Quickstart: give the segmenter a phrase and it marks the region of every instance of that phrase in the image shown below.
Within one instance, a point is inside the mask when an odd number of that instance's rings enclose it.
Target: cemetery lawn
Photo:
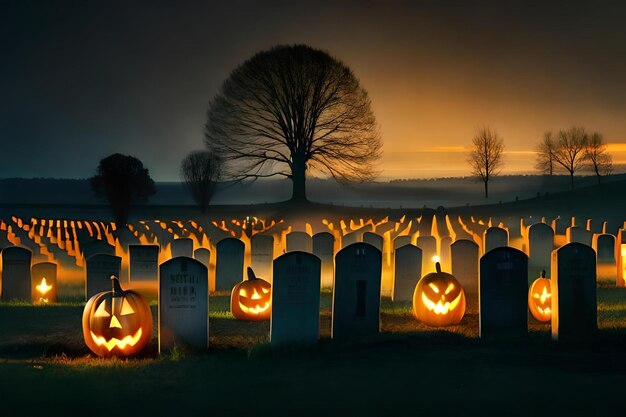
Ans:
[[[623,415],[623,394],[626,384],[626,289],[598,288],[599,334],[596,342],[575,346],[550,341],[549,326],[530,321],[529,340],[513,342],[488,342],[478,339],[478,315],[469,313],[459,326],[437,329],[429,328],[412,319],[409,304],[394,307],[386,298],[382,303],[382,334],[377,338],[350,344],[338,344],[329,339],[331,297],[327,293],[322,296],[321,341],[314,348],[271,349],[268,344],[269,323],[238,322],[228,313],[228,295],[212,296],[210,302],[210,352],[200,355],[178,350],[162,357],[156,356],[156,337],[146,357],[128,360],[98,359],[90,355],[82,340],[81,322],[82,302],[67,300],[55,306],[41,307],[7,303],[0,304],[0,380],[1,416],[10,410],[23,415],[165,415],[176,416],[355,415],[359,416],[480,415]]]

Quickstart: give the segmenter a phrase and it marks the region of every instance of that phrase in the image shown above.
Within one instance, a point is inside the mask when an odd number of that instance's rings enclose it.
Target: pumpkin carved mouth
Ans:
[[[121,340],[114,337],[107,341],[104,337],[100,336],[96,336],[91,330],[91,335],[92,339],[97,346],[103,346],[110,352],[116,347],[122,351],[126,346],[133,346],[138,343],[141,338],[142,334],[142,330],[140,327],[133,336],[128,335],[121,339]]]
[[[450,311],[455,309],[458,305],[461,299],[461,293],[451,302],[442,302],[443,297],[436,303],[429,299],[425,293],[422,293],[422,300],[427,309],[433,312],[438,315],[447,315]]]
[[[270,301],[264,302],[266,303],[262,305],[258,305],[254,307],[249,307],[245,306],[240,300],[239,305],[239,306],[244,313],[249,314],[247,313],[254,314],[259,314],[263,312],[269,308],[271,303]]]

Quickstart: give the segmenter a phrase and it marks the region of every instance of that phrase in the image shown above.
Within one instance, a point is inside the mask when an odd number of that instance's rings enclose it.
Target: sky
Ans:
[[[351,67],[370,96],[384,143],[380,178],[417,178],[470,175],[465,152],[476,130],[487,125],[505,139],[504,173],[533,173],[534,147],[546,131],[578,125],[603,134],[617,164],[626,163],[626,7],[619,1],[398,1],[198,1],[1,1],[0,6],[0,178],[15,177],[85,178],[93,175],[99,160],[115,151],[139,157],[156,181],[178,181],[180,161],[189,151],[203,148],[202,133],[209,102],[231,71],[253,54],[278,44],[304,43],[325,50]]]

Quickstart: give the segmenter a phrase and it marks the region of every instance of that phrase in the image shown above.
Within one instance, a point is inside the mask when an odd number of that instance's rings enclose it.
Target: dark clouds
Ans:
[[[611,141],[626,140],[626,82],[626,32],[623,22],[625,8],[619,2],[525,1],[439,1],[265,2],[251,1],[217,2],[48,2],[1,2],[2,65],[0,69],[0,177],[24,176],[83,177],[91,175],[99,159],[113,152],[131,153],[143,160],[157,180],[177,180],[179,162],[188,151],[202,146],[202,125],[209,100],[232,69],[256,51],[280,43],[304,42],[330,51],[352,67],[370,93],[383,130],[386,150],[393,152],[432,144],[462,145],[477,124],[493,124],[510,142],[509,149],[526,149],[543,130],[578,123],[603,131]]]

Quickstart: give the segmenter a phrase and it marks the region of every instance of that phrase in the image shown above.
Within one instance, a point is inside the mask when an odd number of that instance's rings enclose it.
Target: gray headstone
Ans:
[[[421,277],[422,265],[422,250],[416,246],[409,244],[395,250],[395,261],[392,296],[392,301],[412,301],[413,296],[417,283]]]
[[[240,240],[233,238],[227,238],[218,242],[216,249],[217,253],[216,266],[216,291],[232,291],[234,286],[243,280],[244,269],[244,244]]]
[[[422,276],[432,272],[436,272],[435,261],[432,260],[437,254],[437,242],[435,237],[431,236],[421,236],[417,238],[417,245],[422,251]]]
[[[503,247],[507,247],[509,238],[508,233],[505,229],[498,227],[489,227],[484,233],[483,238],[484,248],[484,253],[487,253],[492,250],[496,248]]]
[[[592,234],[584,228],[580,226],[571,226],[566,229],[566,239],[568,243],[581,243],[590,246],[591,242]]]
[[[131,283],[144,283],[148,282],[155,283],[158,281],[158,267],[159,245],[129,245],[129,252],[130,272],[129,277]]]
[[[480,338],[487,338],[509,337],[518,338],[526,337],[528,326],[527,320],[528,310],[527,299],[528,295],[527,272],[528,258],[524,253],[516,249],[508,247],[500,247],[490,251],[480,259],[480,277],[479,281],[480,301]]]
[[[324,288],[330,288],[333,286],[334,278],[334,236],[330,233],[326,232],[322,232],[314,235],[312,239],[313,245],[313,254],[319,258],[321,262],[321,286]]]
[[[111,245],[105,240],[91,240],[84,243],[80,241],[80,248],[85,260],[97,254],[115,255],[115,247]],[[110,282],[108,286],[110,288]]]
[[[479,263],[479,246],[473,241],[465,239],[461,239],[454,242],[451,246],[451,270],[452,274],[460,284],[464,290],[467,301],[468,311],[474,311],[478,306]]]
[[[257,234],[251,237],[251,265],[257,276],[271,283],[272,281],[272,264],[274,257],[274,237],[270,235]]]
[[[315,343],[319,338],[320,292],[320,282],[321,262],[316,256],[303,252],[289,252],[275,259],[273,266],[274,276],[272,288],[272,310],[270,330],[271,345],[306,344]]]
[[[172,258],[177,257],[186,257],[193,258],[193,240],[189,238],[180,238],[172,241],[171,246],[171,252]]]
[[[536,278],[541,276],[541,272],[545,270],[549,273],[551,270],[551,258],[554,245],[554,232],[551,227],[544,223],[537,223],[530,226],[528,230],[529,253],[528,268],[528,278],[527,283],[530,285]]]
[[[96,254],[86,260],[86,269],[85,292],[86,300],[101,292],[110,291],[111,287],[111,275],[120,276],[121,264],[121,257],[105,254]]]
[[[373,246],[377,249],[382,252],[383,248],[383,238],[377,234],[373,232],[365,232],[363,235],[363,243],[365,243],[369,244]]]
[[[380,296],[382,265],[382,255],[380,250],[367,243],[355,243],[341,250],[336,257],[336,269],[332,308],[332,338],[337,339],[346,339],[364,337],[375,335],[379,332],[380,322]]]
[[[182,346],[203,351],[208,348],[208,273],[207,267],[197,260],[186,257],[176,257],[160,265],[158,314],[159,332],[158,336],[159,352],[171,350],[175,346]]]
[[[451,250],[452,238],[449,236],[445,236],[440,239],[439,245],[440,263],[442,267],[442,270],[447,271],[451,271]]]
[[[296,231],[286,234],[286,252],[300,251],[310,253],[312,253],[312,238],[308,233]]]
[[[50,262],[40,262],[32,265],[31,272],[31,280],[32,302],[57,303],[57,264]]]
[[[360,242],[362,238],[362,231],[357,230],[352,232],[346,234],[346,235],[342,236],[341,243],[341,247],[344,248],[354,243]]]
[[[412,244],[412,240],[411,236],[407,235],[403,236],[400,236],[396,237],[393,241],[393,246],[394,250],[395,250],[403,246],[410,244]]]
[[[199,248],[194,251],[194,259],[198,260],[200,262],[209,269],[210,267],[210,250],[206,248]]]
[[[2,300],[6,301],[14,299],[23,300],[30,302],[32,297],[31,290],[31,266],[32,252],[25,248],[14,246],[3,249],[1,253],[2,259]]]
[[[596,273],[596,258],[595,251],[589,246],[579,243],[570,243],[560,248],[554,252],[553,268],[551,280],[552,302],[552,338],[556,340],[574,340],[583,341],[595,336],[597,328]]]
[[[617,264],[615,256],[615,236],[605,233],[600,234],[594,234],[592,247],[596,251],[597,269],[597,274],[598,282],[609,284],[616,282],[617,278]]]

